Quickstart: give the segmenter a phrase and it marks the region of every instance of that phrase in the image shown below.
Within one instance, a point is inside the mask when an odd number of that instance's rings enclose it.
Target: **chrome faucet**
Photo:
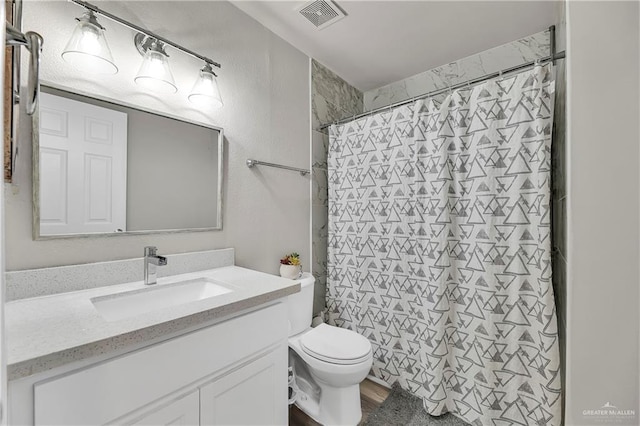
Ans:
[[[166,257],[157,255],[157,248],[154,246],[148,246],[144,248],[144,284],[147,285],[157,284],[157,266],[162,266],[167,265],[167,261]]]

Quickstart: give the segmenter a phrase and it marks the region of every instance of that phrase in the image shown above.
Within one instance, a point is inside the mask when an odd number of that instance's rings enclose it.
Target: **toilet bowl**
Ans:
[[[372,365],[372,351],[370,342],[364,337],[353,331],[332,326],[325,324],[321,324],[314,328],[310,327],[312,312],[313,290],[314,278],[309,274],[303,274],[301,281],[301,292],[290,296],[288,301],[290,328],[289,346],[296,355],[297,362],[304,365],[294,365],[294,371],[298,372],[300,384],[295,403],[304,412],[322,425],[357,425],[361,418],[360,394],[359,385],[367,376]],[[301,378],[307,372],[309,377]],[[304,391],[313,387],[313,391]]]

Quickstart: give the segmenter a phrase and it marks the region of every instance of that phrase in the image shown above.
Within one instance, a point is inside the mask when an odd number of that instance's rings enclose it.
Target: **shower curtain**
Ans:
[[[373,375],[391,384],[396,382],[422,399],[426,410],[434,416],[449,412],[474,425],[560,425],[561,395],[557,325],[551,277],[550,153],[553,110],[553,69],[548,65],[449,94],[442,100],[421,101],[330,128],[329,165],[328,307],[329,323],[356,331],[371,340],[374,352]]]

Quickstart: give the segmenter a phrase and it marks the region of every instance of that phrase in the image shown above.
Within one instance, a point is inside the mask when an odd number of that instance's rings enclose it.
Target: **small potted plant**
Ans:
[[[287,255],[280,260],[280,275],[285,278],[294,279],[298,279],[302,274],[302,268],[299,257],[298,253],[294,252],[288,255]]]

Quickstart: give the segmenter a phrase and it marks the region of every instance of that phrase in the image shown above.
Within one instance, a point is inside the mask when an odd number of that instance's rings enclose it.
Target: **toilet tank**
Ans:
[[[310,327],[312,321],[313,309],[314,284],[315,278],[309,273],[305,272],[299,280],[301,287],[300,292],[288,296],[287,299],[289,323],[289,337],[298,334]]]

